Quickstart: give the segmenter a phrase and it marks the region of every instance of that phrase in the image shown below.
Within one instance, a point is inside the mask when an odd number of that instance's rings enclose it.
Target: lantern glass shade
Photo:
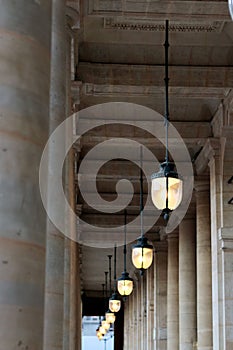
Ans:
[[[123,296],[128,296],[132,293],[133,289],[133,280],[130,278],[128,273],[127,272],[123,272],[122,275],[122,277],[118,279],[117,286],[119,294]]]
[[[105,316],[106,320],[109,324],[113,324],[115,321],[116,317],[114,313],[109,310],[105,313]]]
[[[161,163],[161,167],[159,172],[152,175],[152,182],[151,193],[152,201],[156,208],[160,210],[167,209],[171,211],[176,209],[178,207],[182,200],[183,185],[183,181],[179,178],[177,173],[174,170],[174,164],[170,163]]]
[[[119,311],[121,307],[121,300],[118,298],[117,293],[114,293],[110,299],[109,300],[109,307],[110,311],[114,313],[119,312]]]
[[[102,340],[103,339],[103,335],[101,333],[97,336],[99,340]]]
[[[106,329],[102,326],[100,326],[99,330],[102,335],[105,335],[106,333]]]
[[[107,322],[107,320],[103,320],[102,323],[102,327],[107,331],[108,331],[110,327],[110,323]]]
[[[153,246],[149,244],[148,245],[147,238],[143,236],[139,238],[137,243],[132,249],[132,261],[134,266],[138,269],[147,269],[151,266],[153,259]]]
[[[97,338],[98,337],[102,335],[100,331],[99,330],[98,328],[96,331]]]

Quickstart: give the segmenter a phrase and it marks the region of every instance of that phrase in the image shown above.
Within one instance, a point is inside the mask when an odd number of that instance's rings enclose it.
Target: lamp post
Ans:
[[[109,308],[105,314],[105,316],[106,322],[107,322],[109,326],[108,329],[110,328],[110,324],[113,324],[115,322],[115,318],[116,318],[114,313],[113,313]],[[109,294],[110,296],[112,291],[111,284],[111,261],[112,255],[108,255],[109,261]]]
[[[152,180],[151,193],[153,203],[157,208],[162,211],[165,220],[168,221],[171,212],[177,208],[181,202],[182,198],[182,194],[183,182],[175,170],[175,164],[169,161],[168,148],[168,138],[169,116],[168,83],[169,85],[168,68],[168,52],[169,44],[168,39],[169,23],[166,19],[166,35],[164,47],[165,47],[165,112],[165,125],[166,147],[166,151],[165,160],[160,166],[159,172],[152,174],[151,179]]]
[[[109,308],[111,312],[115,313],[119,312],[119,311],[121,307],[121,301],[119,297],[118,298],[117,289],[116,271],[116,256],[117,248],[115,243],[114,252],[114,290],[112,295],[110,299],[109,300]]]
[[[126,270],[126,257],[127,253],[126,246],[126,223],[127,225],[126,218],[126,209],[124,215],[125,216],[124,233],[124,252],[123,250],[124,258],[124,271],[122,272],[122,276],[118,279],[117,286],[119,294],[123,296],[128,296],[132,293],[133,289],[133,279],[129,277],[129,273]]]
[[[141,236],[133,247],[132,250],[132,261],[134,266],[138,269],[140,269],[141,274],[143,274],[144,270],[149,268],[151,266],[153,259],[153,246],[149,244],[147,239],[144,234],[143,225],[143,182],[142,161],[142,147],[140,147],[140,209],[141,231]]]

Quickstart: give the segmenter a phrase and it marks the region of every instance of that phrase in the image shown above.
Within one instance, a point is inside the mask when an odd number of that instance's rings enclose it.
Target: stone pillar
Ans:
[[[208,141],[207,145],[203,149],[208,148],[207,155],[209,159],[210,177],[210,200],[211,222],[211,241],[212,275],[212,309],[213,321],[212,319],[213,327],[213,349],[218,350],[222,348],[223,341],[223,337],[221,325],[223,316],[223,313],[221,305],[222,295],[222,287],[221,278],[222,280],[221,267],[222,264],[221,259],[220,246],[218,234],[218,230],[222,225],[222,202],[221,198],[222,184],[222,165],[221,156],[220,145],[219,141],[212,142]]]
[[[134,324],[133,328],[134,330],[133,339],[134,349],[137,350],[138,350],[137,333],[138,322],[137,311],[138,306],[137,301],[137,295],[138,293],[137,288],[134,288],[133,297],[134,313],[133,318],[134,316]]]
[[[137,285],[137,350],[144,350],[142,349],[141,348],[141,338],[142,320],[142,313],[141,296],[141,285],[139,282]]]
[[[223,267],[222,276],[222,286],[223,294],[222,305],[223,317],[221,325],[223,336],[223,341],[221,345],[221,349],[225,350],[229,350],[233,349],[233,320],[232,316],[233,308],[233,290],[232,286],[233,282],[232,270],[233,254],[233,228],[221,228],[219,235],[221,245],[221,249],[222,269]]]
[[[163,350],[167,350],[167,242],[163,241],[156,244],[156,261],[155,265],[156,271],[156,339],[156,345],[158,349]]]
[[[196,342],[196,227],[194,219],[183,219],[179,227],[179,344],[179,350],[193,350],[193,346]]]
[[[152,262],[152,266],[148,269],[146,273],[147,273],[147,319],[146,317],[147,323],[147,336],[146,338],[147,342],[146,349],[149,350],[154,350],[154,338],[153,340],[154,334],[154,265]]]
[[[0,253],[1,257],[0,272],[0,340],[1,348],[6,350],[23,348],[28,349],[41,350],[43,341],[43,327],[45,250],[46,214],[43,208],[40,195],[38,175],[41,155],[48,137],[49,123],[50,53],[51,25],[51,1],[37,2],[33,0],[23,1],[6,1],[0,0],[0,7],[0,109],[0,148],[1,152],[0,163],[1,174],[0,179]]]
[[[147,287],[146,289],[147,283],[147,276],[145,272],[142,277],[140,282],[141,284],[141,296],[142,320],[141,339],[141,348],[142,350],[146,349],[147,343]]]
[[[179,248],[178,233],[172,233],[167,237],[168,245],[168,269],[167,284],[168,282],[167,291],[167,350],[179,350]]]
[[[195,187],[196,193],[196,226],[197,230],[196,243],[196,257],[197,279],[197,340],[198,350],[209,350],[213,349],[212,330],[212,284],[211,253],[211,239],[210,216],[210,192],[209,183],[198,182]]]
[[[223,166],[222,189],[222,209],[221,213],[222,221],[222,225],[218,231],[218,236],[220,245],[219,256],[221,262],[220,269],[221,278],[219,281],[221,292],[220,296],[221,298],[219,303],[221,311],[222,317],[220,320],[220,328],[222,336],[222,341],[220,344],[220,348],[224,350],[229,350],[233,348],[233,287],[233,272],[232,274],[233,266],[233,213],[232,208],[233,186],[232,178],[233,174],[233,128],[232,124],[233,116],[232,110],[233,100],[233,95],[231,95],[231,99],[228,108],[228,112],[226,116],[229,121],[231,121],[231,124],[223,128],[222,133],[222,154]]]
[[[81,350],[81,292],[79,264],[79,247],[75,240],[77,236],[76,233],[76,222],[72,222],[68,216],[66,226],[67,232],[65,240],[64,267],[64,312],[63,335],[63,349],[74,350]],[[66,88],[67,92],[66,109],[67,116],[70,116],[72,107],[71,104],[71,43],[73,35],[72,27],[76,24],[78,13],[73,9],[66,7],[67,14],[66,19],[67,26],[66,27],[66,43],[67,47],[66,52],[66,73],[67,71]],[[72,148],[68,153],[65,162],[66,169],[65,174],[65,190],[67,198],[71,207],[76,211],[74,180],[74,151]],[[73,130],[67,130],[67,139],[73,136]]]
[[[50,222],[48,217],[47,227],[46,244],[46,272],[45,295],[44,328],[44,350],[49,350],[54,348],[58,349],[62,349],[63,339],[63,309],[64,287],[64,235]],[[53,0],[52,3],[53,8],[52,13],[52,27],[51,50],[51,58],[52,62],[51,67],[50,109],[50,134],[62,123],[66,116],[66,52],[67,48],[66,43],[66,30],[65,7],[65,0]],[[53,193],[56,189],[53,186],[53,176],[49,176],[48,181],[48,206],[52,206],[57,205],[50,198]],[[52,143],[49,152],[49,174],[53,175],[53,162],[57,160],[54,156],[56,150]]]

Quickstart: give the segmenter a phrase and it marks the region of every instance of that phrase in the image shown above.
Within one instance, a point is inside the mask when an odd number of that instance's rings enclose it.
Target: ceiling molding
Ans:
[[[105,17],[103,25],[105,29],[114,29],[123,30],[140,31],[165,32],[165,25],[162,21],[131,19],[126,20],[118,17]],[[207,23],[184,23],[180,22],[174,23],[175,22],[169,24],[169,31],[173,32],[204,33],[212,33],[210,32],[219,33],[222,31],[224,25],[224,21],[214,21]]]
[[[141,97],[156,96],[160,98],[164,97],[164,87],[160,86],[152,86],[118,85],[100,84],[84,83],[82,87],[82,94],[88,96],[92,96],[99,97],[97,96],[112,97],[121,97],[126,95],[130,97]],[[170,96],[177,97],[191,98],[200,99],[224,99],[228,94],[231,88],[218,87],[220,88],[208,87],[194,87],[196,88],[188,87],[170,87],[169,92]]]
[[[80,62],[78,69],[79,79],[84,83],[120,85],[123,81],[125,85],[164,86],[164,66],[148,65],[122,64],[94,63],[84,62]],[[229,66],[170,66],[170,75],[172,78],[170,81],[170,86],[189,87],[195,87],[232,88],[233,84],[233,67]]]
[[[174,19],[183,21],[186,17],[187,20],[225,20],[230,21],[231,19],[225,0],[214,1],[216,0],[208,1],[194,1],[168,0],[148,2],[147,0],[127,0],[123,1],[115,0],[110,1],[108,0],[89,0],[88,4],[87,13],[90,16],[116,16],[135,17],[159,19],[164,18]]]

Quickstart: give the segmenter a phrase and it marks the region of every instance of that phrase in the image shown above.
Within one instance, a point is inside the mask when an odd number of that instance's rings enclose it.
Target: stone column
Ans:
[[[178,233],[172,233],[167,237],[168,245],[168,269],[167,284],[168,282],[167,291],[167,350],[179,350],[179,248]]]
[[[196,342],[196,227],[194,219],[183,219],[179,227],[179,344],[179,350],[193,350],[193,346]]]
[[[146,317],[147,323],[147,336],[146,338],[147,342],[146,349],[149,350],[154,350],[154,338],[153,340],[154,332],[154,265],[152,262],[152,266],[148,269],[146,273],[147,273],[147,319]]]
[[[138,350],[137,333],[138,322],[137,311],[138,306],[137,301],[137,292],[138,294],[137,288],[135,288],[133,294],[133,298],[134,312],[134,316],[133,314],[134,320],[134,324],[133,328],[134,330],[133,339],[134,349],[137,350]]]
[[[45,295],[44,328],[44,350],[49,350],[54,348],[58,349],[62,349],[63,339],[63,309],[64,287],[64,235],[50,222],[48,217],[47,227],[46,244],[46,272]],[[50,109],[50,134],[62,123],[66,116],[66,52],[67,48],[66,43],[66,30],[65,7],[65,0],[53,0],[52,3],[53,8],[52,13],[52,27],[51,50],[51,58],[52,62],[51,67]],[[48,181],[48,206],[57,206],[50,198],[56,190],[53,186],[53,176],[49,176]],[[49,152],[49,174],[53,175],[53,162],[56,161],[56,150],[52,143]]]
[[[163,241],[156,244],[156,262],[155,266],[156,270],[156,339],[157,337],[156,344],[157,348],[161,350],[167,350],[167,242]]]
[[[41,350],[43,341],[43,327],[45,250],[46,214],[43,208],[40,195],[38,177],[40,160],[42,152],[48,137],[49,123],[50,53],[51,25],[51,1],[36,2],[31,0],[25,1],[6,1],[0,0],[0,7],[0,109],[0,148],[1,152],[0,163],[1,174],[0,179],[0,253],[1,257],[0,272],[0,345],[2,349],[28,349]]]
[[[141,296],[142,320],[141,339],[141,348],[142,350],[146,349],[147,343],[147,287],[146,289],[147,283],[147,276],[145,272],[144,274],[141,278]]]
[[[75,240],[77,236],[76,233],[76,222],[72,222],[68,216],[66,226],[67,232],[65,240],[64,269],[64,312],[63,335],[63,349],[75,350],[73,349],[81,350],[81,298],[79,262],[79,246]],[[72,27],[76,24],[78,16],[77,11],[68,7],[66,9],[67,14],[66,19],[67,23],[66,30],[66,43],[67,47],[66,52],[66,70],[67,74],[66,85],[67,94],[66,109],[67,116],[71,115],[71,43],[73,35]],[[67,198],[71,207],[76,211],[74,180],[74,151],[72,148],[68,153],[65,162],[66,169],[65,174],[65,190]],[[67,130],[67,139],[73,136],[73,130]]]
[[[232,213],[233,181],[232,182],[233,170],[233,127],[232,123],[233,117],[232,109],[233,105],[233,95],[231,95],[231,99],[228,106],[228,113],[224,116],[229,120],[230,125],[224,127],[222,131],[222,139],[221,145],[223,166],[222,189],[221,201],[222,205],[221,211],[222,225],[218,231],[218,236],[220,245],[219,256],[221,262],[220,269],[221,279],[219,279],[219,285],[221,290],[219,306],[220,306],[222,317],[220,320],[220,328],[222,337],[222,341],[220,344],[220,348],[224,350],[229,350],[233,348],[233,272],[232,274],[233,266],[233,217]]]
[[[141,338],[142,320],[142,313],[141,296],[141,285],[139,282],[137,285],[137,349],[140,350],[144,350],[141,347]]]
[[[198,350],[209,350],[213,349],[212,330],[212,284],[211,253],[211,239],[210,216],[210,192],[209,183],[202,182],[198,182],[195,186],[196,194],[196,225],[197,229],[196,244],[196,257],[197,279],[197,340]]]

